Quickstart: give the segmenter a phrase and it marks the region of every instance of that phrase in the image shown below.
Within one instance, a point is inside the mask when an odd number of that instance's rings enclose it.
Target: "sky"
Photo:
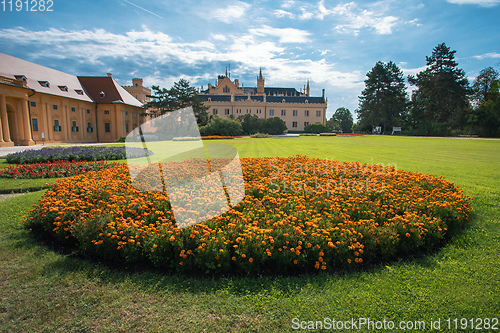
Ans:
[[[45,1],[52,11],[26,11],[26,0],[14,2],[11,9],[9,0],[0,2],[0,52],[68,73],[81,76],[104,76],[109,72],[122,85],[131,85],[131,78],[142,77],[146,86],[157,85],[168,88],[182,77],[198,89],[212,83],[230,67],[231,79],[238,79],[245,87],[255,86],[260,67],[268,87],[293,87],[299,90],[310,80],[311,96],[321,96],[323,88],[328,99],[327,120],[340,107],[346,107],[355,115],[367,72],[379,61],[396,63],[406,75],[413,75],[425,69],[426,58],[438,44],[444,43],[454,51],[460,69],[465,70],[471,84],[481,70],[489,66],[500,69],[500,0],[447,0],[315,1],[282,0],[236,1],[93,0],[80,1],[54,0]],[[21,11],[16,11],[16,4],[22,4]],[[41,0],[31,0],[30,5]]]

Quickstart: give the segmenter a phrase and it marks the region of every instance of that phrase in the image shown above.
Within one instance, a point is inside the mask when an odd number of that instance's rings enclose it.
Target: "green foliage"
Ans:
[[[338,134],[334,133],[321,133],[318,135],[323,136],[335,136]]]
[[[216,116],[211,119],[211,120],[206,126],[200,127],[200,134],[203,136],[219,135],[226,136],[235,136],[242,135],[243,131],[241,122],[232,119],[224,118]]]
[[[249,136],[252,138],[268,138],[272,137],[272,135],[265,133],[256,133]]]
[[[472,92],[469,85],[465,72],[458,68],[458,63],[454,60],[456,51],[453,51],[443,43],[435,47],[431,56],[426,58],[427,62],[427,69],[417,74],[417,77],[409,76],[408,81],[417,87],[412,96],[411,124],[416,134],[427,135],[450,135],[451,131],[464,127],[470,108],[468,99]]]
[[[469,134],[472,132],[481,136],[494,137],[500,137],[500,86],[499,73],[491,67],[488,67],[480,72],[472,87],[474,93],[473,100],[475,108],[468,118]]]
[[[256,115],[246,114],[238,117],[238,119],[242,124],[242,128],[244,133],[248,135],[250,135],[258,133],[261,129],[264,122],[264,120],[257,117],[259,116]]]
[[[323,123],[315,122],[317,123],[310,124],[305,127],[304,130],[307,133],[313,133],[317,134],[328,131],[327,126],[322,124]]]
[[[188,107],[192,107],[197,120],[198,125],[202,126],[207,124],[208,120],[208,114],[206,111],[209,107],[204,106],[203,102],[199,99],[195,88],[190,86],[189,82],[185,79],[181,79],[176,83],[170,89],[162,88],[158,86],[152,86],[153,94],[149,96],[152,100],[143,106],[151,110],[146,114],[153,116],[158,116],[169,112]]]
[[[382,132],[392,131],[392,126],[400,126],[407,112],[408,98],[403,74],[399,67],[391,61],[386,64],[380,61],[367,73],[367,78],[365,82],[366,87],[359,98],[359,108],[356,112],[359,119],[359,127],[363,130],[370,130],[376,126],[382,126]]]
[[[281,118],[277,117],[272,117],[274,118],[269,118],[263,121],[261,129],[261,132],[273,135],[279,135],[283,134],[285,130],[287,130],[286,124],[285,123]]]
[[[351,113],[348,109],[344,107],[339,107],[336,111],[332,117],[329,121],[333,126],[332,130],[339,130],[343,132],[348,133],[352,132],[353,120],[352,114]]]

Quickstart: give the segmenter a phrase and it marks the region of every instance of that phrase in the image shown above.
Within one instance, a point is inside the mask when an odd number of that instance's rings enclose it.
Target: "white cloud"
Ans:
[[[482,55],[473,56],[477,59],[480,60],[487,58],[500,58],[500,53],[493,52],[489,52],[491,53],[487,53]]]
[[[227,36],[226,36],[222,34],[213,34],[211,35],[214,40],[222,41],[226,41],[227,40]]]
[[[244,17],[245,13],[251,6],[248,4],[243,2],[237,1],[234,5],[229,5],[224,8],[219,8],[215,10],[211,13],[209,13],[209,16],[225,23],[232,23]]]
[[[295,1],[293,0],[287,0],[280,6],[283,8],[290,8],[294,6],[295,5]]]
[[[280,43],[305,43],[309,41],[309,36],[312,34],[306,31],[292,28],[274,28],[266,25],[261,28],[251,29],[249,30],[250,34],[258,36],[273,36],[279,38]]]
[[[117,77],[132,75],[125,71],[120,72],[122,64],[127,68],[136,68],[139,62],[141,67],[133,71],[135,76],[143,77],[145,85],[159,85],[163,87],[169,87],[181,77],[188,79],[194,86],[200,86],[213,81],[216,76],[213,65],[222,62],[237,63],[237,76],[258,75],[258,68],[262,66],[268,86],[285,86],[299,88],[310,78],[312,94],[321,95],[321,89],[326,88],[335,103],[339,103],[341,98],[350,99],[355,102],[343,105],[352,109],[363,86],[364,74],[358,70],[347,72],[337,69],[335,64],[324,59],[314,60],[309,58],[318,48],[309,51],[309,44],[304,44],[304,52],[296,58],[297,44],[288,43],[305,43],[310,36],[308,32],[296,29],[278,29],[266,26],[260,29],[253,29],[245,34],[212,35],[209,41],[203,40],[187,43],[163,33],[149,30],[145,28],[141,31],[131,31],[119,34],[100,29],[77,31],[50,29],[42,31],[29,31],[21,28],[11,29],[0,29],[0,40],[4,43],[15,43],[29,50],[38,50],[25,54],[27,58],[35,59],[39,53],[46,58],[71,60],[75,64],[86,64],[94,66],[104,73],[109,69],[113,71]],[[255,85],[255,81],[240,83],[247,85]],[[71,72],[71,68],[61,68],[60,70]],[[276,41],[269,40],[269,36],[275,37]]]
[[[484,7],[493,7],[499,4],[500,4],[500,0],[448,0],[446,1],[453,4],[466,5],[478,5]]]
[[[338,4],[330,8],[325,5],[325,1],[321,0],[314,8],[312,5],[299,7],[300,12],[295,15],[290,11],[287,12],[289,17],[293,18],[297,17],[303,20],[316,19],[321,20],[330,19],[330,21],[335,22],[335,28],[338,32],[357,35],[361,29],[367,28],[372,29],[378,34],[392,34],[394,27],[399,24],[399,18],[394,16],[384,14],[390,10],[390,7],[383,1],[364,6],[369,9],[362,8],[357,3],[353,2]],[[280,15],[286,15],[280,11]],[[415,24],[415,22],[410,23]]]
[[[293,19],[295,18],[295,15],[293,13],[283,10],[279,9],[274,11],[274,15],[279,18],[287,17]]]

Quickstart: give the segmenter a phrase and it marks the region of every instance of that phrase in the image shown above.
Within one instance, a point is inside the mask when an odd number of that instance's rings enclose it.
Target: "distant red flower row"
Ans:
[[[39,163],[14,165],[0,169],[0,177],[19,179],[51,178],[60,178],[78,175],[90,171],[96,171],[111,168],[117,165],[117,163],[107,163],[103,161],[64,161],[60,161]]]

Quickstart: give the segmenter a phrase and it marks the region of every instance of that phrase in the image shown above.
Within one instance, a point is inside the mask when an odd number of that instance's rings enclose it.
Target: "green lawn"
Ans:
[[[239,157],[262,156],[288,156],[298,154],[331,159],[396,165],[398,169],[410,170],[444,176],[461,187],[473,200],[473,214],[470,227],[440,250],[419,259],[386,263],[363,271],[336,275],[322,274],[293,277],[198,278],[119,270],[53,250],[50,243],[39,243],[21,225],[22,218],[42,193],[36,192],[0,202],[0,331],[5,332],[288,332],[301,321],[320,321],[325,318],[346,321],[368,318],[373,321],[394,321],[396,329],[400,322],[424,321],[426,330],[431,332],[430,321],[441,319],[441,331],[447,331],[449,317],[454,328],[454,319],[467,318],[469,327],[461,332],[486,332],[470,329],[471,318],[500,318],[500,167],[500,141],[438,138],[365,137],[312,137],[220,140],[206,142],[210,144],[226,143],[238,147]],[[495,327],[500,331],[500,321]]]

